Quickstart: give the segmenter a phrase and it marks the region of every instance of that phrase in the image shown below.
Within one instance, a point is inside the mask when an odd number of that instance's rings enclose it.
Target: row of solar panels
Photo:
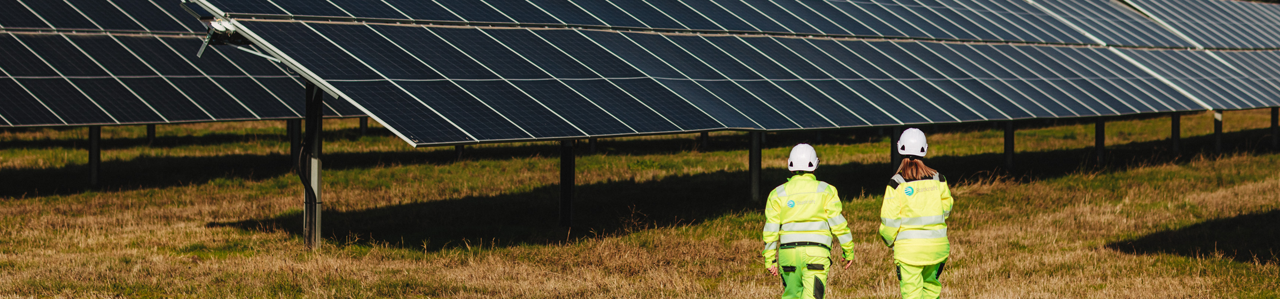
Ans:
[[[1280,5],[1245,1],[1209,0],[1126,0],[1135,3],[1180,32],[1207,48],[1280,48]]]
[[[172,37],[92,34],[23,34],[0,32],[0,92],[5,100],[0,105],[0,126],[46,126],[112,124],[143,124],[211,121],[299,118],[304,108],[302,80],[267,60],[233,48],[212,48],[201,58],[194,57],[203,42],[199,38],[176,36]],[[329,101],[328,116],[360,116],[363,112],[344,101]]]
[[[1211,88],[1251,88],[1248,93],[1201,92],[1189,97],[1173,89],[1114,50],[1097,48],[995,45],[923,42],[635,33],[560,29],[494,29],[289,22],[241,22],[249,32],[272,46],[274,53],[293,60],[416,145],[521,139],[617,135],[735,128],[776,130],[1060,117],[1075,117],[1276,105],[1280,92],[1274,85],[1204,63],[1211,62],[1187,51],[1129,51],[1130,55],[1193,67],[1170,79]]]
[[[914,0],[892,1],[754,0],[446,0],[431,1],[401,0],[370,1],[362,0],[338,0],[321,2],[301,0],[208,0],[211,4],[226,13],[308,16],[322,16],[492,23],[549,24],[713,31],[734,31],[809,34],[932,38],[936,39],[991,40],[1066,43],[1089,43],[1088,38],[1022,0]]]
[[[0,28],[71,29],[87,29],[121,31],[131,31],[204,32],[206,27],[182,9],[181,0],[0,0]]]

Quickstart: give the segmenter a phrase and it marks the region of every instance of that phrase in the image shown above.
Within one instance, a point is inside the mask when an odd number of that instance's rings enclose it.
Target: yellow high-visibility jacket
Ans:
[[[843,258],[851,261],[854,257],[851,231],[848,228],[846,219],[841,215],[842,207],[836,188],[818,180],[811,172],[790,177],[788,182],[777,187],[768,196],[765,213],[766,221],[763,230],[763,240],[766,246],[762,252],[766,269],[777,264],[777,250],[781,244],[797,242],[810,242],[831,246],[832,235],[836,235],[843,250]]]
[[[906,182],[900,175],[895,175],[886,189],[881,212],[882,223],[879,227],[879,232],[886,245],[893,249],[895,259],[909,265],[926,266],[942,262],[949,256],[950,248],[945,220],[949,217],[953,204],[953,199],[945,178],[939,174],[935,174],[933,178]]]

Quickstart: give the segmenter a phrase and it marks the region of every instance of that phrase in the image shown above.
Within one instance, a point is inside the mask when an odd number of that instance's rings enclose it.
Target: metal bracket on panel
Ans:
[[[212,45],[234,45],[238,47],[241,45],[252,45],[251,41],[238,33],[233,25],[229,21],[221,19],[215,19],[205,24],[208,28],[208,33],[203,44],[197,54],[200,58],[207,48]],[[278,62],[278,60],[264,55],[251,50],[245,50],[259,56],[267,57],[272,60]]]

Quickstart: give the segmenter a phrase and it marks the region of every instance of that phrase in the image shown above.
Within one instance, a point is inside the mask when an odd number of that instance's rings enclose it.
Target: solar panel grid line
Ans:
[[[283,106],[287,108],[293,114],[298,117],[303,117],[303,115],[286,103],[282,97],[274,92],[259,80],[256,76],[252,76],[237,63],[231,59],[227,59],[228,62],[238,70],[244,74],[249,79],[269,93],[273,97]],[[225,57],[220,50],[214,48],[213,51],[219,55]],[[334,110],[335,114],[342,115],[330,107],[331,110]],[[289,78],[293,79],[291,76]]]
[[[425,102],[417,95],[409,91],[399,83],[349,51],[340,44],[331,39],[323,33],[310,26],[306,26],[311,30],[358,61],[380,76],[387,82],[393,85],[402,92],[456,128],[473,141],[481,141],[475,135],[457,123],[448,116],[438,110]],[[416,55],[404,49],[393,40],[366,24],[364,26],[374,32],[379,36],[399,48],[422,64],[435,71],[434,67],[424,61]],[[517,124],[499,111],[482,100],[478,101],[523,132],[529,137],[536,139],[535,135]],[[448,80],[453,84],[476,99],[481,99],[454,81]],[[432,32],[424,28],[426,32]]]
[[[469,57],[494,74],[500,79],[516,89],[518,91],[526,97],[530,98],[536,103],[572,127],[580,133],[589,136],[592,134],[589,134],[578,125],[570,121],[565,117],[523,89],[506,78],[500,73],[490,67],[483,62],[456,45],[433,30],[427,30],[438,38],[442,40],[447,44],[453,47],[458,51]]]
[[[1186,46],[1185,41],[1181,41],[1175,36],[1170,36],[1171,33],[1155,24],[1145,17],[1139,16],[1133,17],[1134,11],[1128,7],[1122,7],[1116,2],[1099,3],[1093,2],[1084,2],[1083,5],[1091,5],[1099,11],[1108,12],[1115,14],[1119,14],[1118,18],[1130,16],[1129,20],[1121,19],[1127,24],[1136,24],[1139,26],[1118,26],[1118,29],[1132,31],[1135,36],[1139,30],[1147,36],[1144,37],[1150,40],[1146,45]],[[1113,10],[1108,10],[1107,7],[1114,8]],[[1132,44],[1141,46],[1145,44]]]
[[[1134,51],[1136,57],[1145,62],[1151,62],[1152,68],[1165,73],[1169,75],[1173,80],[1177,80],[1186,86],[1191,92],[1199,94],[1203,97],[1212,105],[1213,109],[1232,109],[1237,108],[1234,103],[1223,100],[1227,99],[1217,91],[1213,90],[1203,79],[1191,74],[1182,73],[1169,65],[1164,65],[1166,58],[1157,57],[1150,53],[1140,52]]]
[[[1035,35],[1021,26],[1012,22],[997,12],[989,9],[977,3],[973,6],[960,0],[948,0],[953,4],[957,4],[964,9],[975,12],[979,16],[986,20],[987,22],[996,26],[1007,33],[1021,40],[1028,41],[1035,41],[1028,37],[1035,37]]]
[[[1159,26],[1162,29],[1172,34],[1179,39],[1188,43],[1195,48],[1202,49],[1204,48],[1197,40],[1182,32],[1182,27],[1167,22],[1161,17],[1156,15],[1155,12],[1149,10],[1144,6],[1133,0],[1121,0],[1131,8],[1138,11],[1143,16]]]
[[[1037,22],[1033,21],[1035,16],[1031,16],[1011,10],[1001,5],[999,1],[990,1],[984,2],[974,1],[985,7],[989,5],[996,7],[997,11],[1004,12],[1001,16],[1018,25],[1035,36],[1037,32],[1043,33],[1043,36],[1051,37],[1056,40],[1040,40],[1046,42],[1057,42],[1066,43],[1071,42],[1058,36],[1054,36],[1054,31],[1058,29],[1052,27],[1046,28],[1041,24],[1036,24]]]
[[[971,26],[967,26],[960,23],[961,21],[953,18],[949,18],[944,15],[944,13],[948,12],[963,19],[971,25],[978,27],[972,29],[981,29],[986,32],[986,29],[975,23],[967,17],[958,13],[944,9],[940,9],[934,6],[922,4],[918,6],[933,13],[943,20],[958,28],[969,36],[973,37],[973,40],[983,40],[979,34],[974,32],[971,28]]]
[[[580,91],[565,83],[554,74],[545,69],[508,45],[490,34],[484,30],[479,31],[502,45],[515,54],[545,73],[553,79],[571,90],[576,94],[584,99],[611,117],[616,121],[624,125],[634,133],[640,132],[631,126],[633,125],[628,124],[620,118],[597,103],[590,98],[580,92]]]
[[[936,33],[930,33],[929,27],[921,27],[924,25],[909,21],[914,17],[918,18],[919,16],[912,13],[909,15],[899,11],[894,11],[893,7],[882,3],[877,2],[871,4],[879,8],[895,18],[902,21],[916,30],[922,33],[929,38],[940,39],[947,38],[944,36],[937,36]],[[935,26],[931,29],[940,29]],[[897,6],[896,4],[892,4],[893,6]]]
[[[693,57],[722,77],[745,92],[780,114],[800,127],[806,127],[792,117],[768,101],[758,93],[742,85],[740,81],[734,79],[712,64],[708,62],[679,43],[672,40],[667,36],[663,35],[662,37],[689,55]],[[717,45],[707,40],[703,37],[699,36],[704,42],[710,44],[723,54],[728,56],[734,60],[739,64],[754,73],[758,76],[763,77],[760,73],[723,50]],[[812,107],[796,98],[788,92],[791,99],[800,104],[805,108],[819,116],[829,124],[835,127],[835,123]],[[781,88],[770,82],[771,85],[781,90]],[[788,93],[784,90],[783,93]]]
[[[624,89],[608,78],[604,76],[599,72],[564,50],[559,46],[542,36],[535,34],[539,39],[555,48],[563,54],[581,65],[592,72],[598,77],[603,79],[611,85],[629,96],[638,103],[660,117],[665,121],[680,130],[685,131],[686,129],[681,127],[678,123],[675,122],[632,94]]]
[[[1200,66],[1217,72],[1218,76],[1237,90],[1248,93],[1252,96],[1244,99],[1247,100],[1252,100],[1253,103],[1248,103],[1253,107],[1260,107],[1267,106],[1264,99],[1270,94],[1274,94],[1274,91],[1265,91],[1252,84],[1245,84],[1250,81],[1245,81],[1246,79],[1238,69],[1236,69],[1227,62],[1210,51],[1203,51],[1202,54],[1215,60],[1203,61],[1205,59],[1190,60]],[[1190,58],[1194,55],[1188,53],[1183,55]],[[1231,70],[1224,69],[1224,67],[1231,68]],[[1195,57],[1199,59],[1204,57]],[[1224,75],[1228,77],[1221,77]]]
[[[959,118],[936,103],[928,99],[930,98],[918,90],[902,83],[901,78],[894,77],[890,80],[899,83],[906,87],[906,89],[938,110],[955,121],[960,121],[960,118]],[[849,48],[847,44],[837,42],[836,44],[848,52],[865,61],[866,61],[882,72],[889,73],[881,65],[885,63],[898,63],[890,58],[891,61],[887,62],[881,61],[873,61],[867,58],[853,49]],[[934,120],[910,105],[906,105],[930,122],[939,122],[938,120]],[[876,52],[887,57],[888,56],[876,49]],[[905,103],[900,97],[899,100]],[[892,91],[886,90],[888,92]]]
[[[834,103],[863,122],[871,125],[871,122],[836,99],[826,92],[813,85],[812,83],[806,80],[799,80],[814,90],[815,90]],[[746,45],[782,68],[797,78],[801,78],[802,77],[792,70],[784,64],[779,62],[775,59],[749,42],[747,42],[740,37],[736,37]],[[812,64],[813,63],[805,59],[808,63]],[[802,59],[805,57],[796,55]],[[786,48],[784,44],[782,48]],[[833,125],[834,121],[832,121]]]
[[[98,110],[111,119],[111,121],[118,124],[118,120],[100,104],[92,99],[88,94],[75,85],[73,81],[65,76],[65,75],[46,59],[33,49],[25,42],[10,33],[16,40],[36,57],[39,59],[51,69],[60,77],[73,87],[78,92],[91,102]],[[40,98],[33,93],[33,97]]]
[[[993,60],[987,55],[968,45],[948,45],[946,48],[958,54],[965,59],[972,62],[980,68],[992,74],[994,79],[999,80],[1028,99],[1033,99],[1042,97],[1047,99],[1061,109],[1064,110],[1074,116],[1084,116],[1089,114],[1081,114],[1083,111],[1078,112],[1069,105],[1063,103],[1063,99],[1055,97],[1044,91],[1041,87],[1034,85],[1031,79],[1019,77],[1012,69],[1008,69],[1014,65],[1006,65]],[[1011,77],[998,77],[994,71],[982,65],[991,65],[997,67],[1001,71],[1009,73]],[[1054,111],[1053,107],[1037,102],[1035,102],[1040,106],[1056,116],[1064,116]],[[966,55],[961,52],[962,49],[977,55]],[[981,63],[984,61],[974,61],[979,57],[990,64]],[[1018,85],[1011,82],[1021,83],[1025,85]],[[1019,88],[1024,86],[1030,90]],[[1028,94],[1033,91],[1036,94]]]
[[[647,5],[660,13],[664,16],[672,20],[684,28],[681,29],[694,29],[683,23],[680,19],[673,16],[664,11],[660,8],[647,1],[640,0]]]
[[[1241,27],[1254,28],[1266,28],[1255,32],[1263,34],[1249,34],[1252,36],[1256,36],[1267,39],[1269,46],[1260,46],[1267,48],[1275,48],[1280,42],[1280,37],[1274,33],[1280,30],[1276,25],[1276,19],[1273,15],[1270,22],[1263,19],[1265,17],[1261,14],[1265,14],[1270,10],[1260,7],[1256,7],[1253,9],[1247,9],[1238,4],[1229,8],[1233,11],[1227,12],[1233,14],[1246,16],[1252,20]],[[1258,4],[1254,6],[1263,6],[1263,4]]]
[[[805,102],[801,98],[796,96],[791,92],[776,83],[772,80],[767,80],[767,77],[759,71],[754,69],[751,65],[744,62],[721,47],[721,45],[715,43],[702,36],[702,39],[734,60],[745,67],[746,69],[750,70],[762,78],[766,78],[766,82],[773,86],[784,93],[789,96],[798,103],[815,113],[824,120],[833,126],[839,126],[835,121],[828,117],[810,104]],[[747,89],[748,93],[757,94],[743,86],[744,89]],[[735,84],[741,85],[735,80]],[[786,69],[784,65],[782,69]],[[827,98],[834,101],[834,99]],[[761,97],[758,94],[757,97]]]
[[[867,80],[870,83],[881,93],[888,96],[896,101],[901,105],[927,122],[934,122],[929,117],[899,97],[883,86]],[[849,65],[839,57],[822,47],[818,46],[811,41],[806,39],[805,41],[816,50],[822,53],[848,70],[862,78],[867,78],[863,75],[857,69]],[[841,47],[833,50],[844,50],[842,54],[852,54],[859,59],[866,60],[859,55],[837,43],[832,42]],[[907,123],[899,117],[876,105],[896,121],[902,124]],[[857,93],[855,88],[843,81],[839,81],[844,85]],[[881,72],[885,72],[878,65],[867,63]]]
[[[824,15],[819,14],[810,7],[799,0],[792,2],[798,4],[805,8],[810,13],[817,16],[835,26],[844,32],[844,34],[851,35],[857,35],[847,28],[832,20]],[[773,0],[769,0],[781,9],[796,18],[800,20],[811,27],[818,28],[818,27],[811,23],[809,21],[793,12],[789,9],[778,4]],[[791,1],[789,0],[777,0],[780,1]],[[832,34],[830,33],[823,32],[826,34]]]
[[[117,77],[108,69],[100,63],[94,57],[65,35],[64,34],[60,34],[66,41],[78,50],[96,64],[100,68],[104,71],[114,80],[122,86],[154,113],[167,123],[169,119],[153,107],[151,103],[147,102],[146,99],[141,96]],[[108,36],[115,42],[119,43],[119,41],[113,36]]]
[[[299,90],[305,90],[305,83],[302,82],[299,77],[293,76],[288,76],[289,70],[279,64],[272,63],[271,65],[276,69],[280,71],[282,74],[286,74],[286,76],[297,84]],[[327,102],[323,102],[326,108],[330,110],[334,115],[345,116],[337,109],[331,106],[331,104]],[[224,57],[227,57],[227,55],[223,53],[215,47],[212,49]],[[299,114],[297,111],[290,106],[290,110],[294,111],[295,114]],[[177,50],[172,48],[172,46],[169,46],[176,54]],[[282,101],[284,101],[283,97],[277,97]],[[249,47],[258,47],[255,45],[249,45]],[[255,49],[255,51],[262,52],[267,52]],[[270,91],[269,87],[267,91]]]
[[[1179,6],[1175,5],[1168,5],[1171,3],[1154,2],[1164,13],[1173,15],[1174,20],[1177,22],[1179,30],[1184,30],[1193,34],[1187,36],[1187,39],[1197,41],[1201,39],[1205,39],[1204,41],[1229,47],[1235,44],[1235,41],[1225,40],[1226,36],[1209,30],[1215,29],[1208,26],[1197,26],[1190,21],[1197,19]],[[1203,46],[1198,46],[1198,48],[1206,48]]]
[[[1222,77],[1221,74],[1213,73],[1211,69],[1199,62],[1194,57],[1178,52],[1172,52],[1169,57],[1187,68],[1184,70],[1202,70],[1210,73],[1200,72],[1196,73],[1202,81],[1220,93],[1225,92],[1231,96],[1224,99],[1235,100],[1230,102],[1236,105],[1236,108],[1244,108],[1249,106],[1247,101],[1255,97],[1247,92],[1243,89],[1228,81],[1226,83],[1233,86],[1230,89],[1215,79],[1229,79],[1231,78]],[[1177,55],[1182,57],[1171,56]]]
[[[730,30],[712,18],[707,14],[699,10],[694,7],[683,1],[679,1],[680,4],[687,8],[717,27],[722,30]],[[655,5],[655,9],[657,8]],[[649,4],[652,5],[652,3]]]
[[[1018,40],[1018,35],[1006,28],[983,13],[971,9],[965,4],[952,0],[937,1],[947,8],[954,11],[980,28],[997,37],[997,40]]]
[[[1196,95],[1194,91],[1186,89],[1173,81],[1175,78],[1171,79],[1166,77],[1157,70],[1158,65],[1154,65],[1150,67],[1143,63],[1145,59],[1141,57],[1134,57],[1127,54],[1122,50],[1114,48],[1108,48],[1108,50],[1142,70],[1164,83],[1169,87],[1190,98],[1203,108],[1209,110],[1218,109],[1208,103],[1218,103],[1210,99],[1203,99]],[[1226,105],[1218,105],[1224,107]]]
[[[1096,36],[1091,32],[1102,32],[1109,37],[1113,38],[1128,39],[1125,37],[1116,35],[1110,27],[1095,26],[1088,22],[1084,22],[1080,25],[1075,24],[1062,15],[1055,13],[1043,4],[1035,1],[1028,1],[1033,5],[1089,38],[1099,45],[1107,45],[1107,42]],[[1082,9],[1069,4],[1065,5],[1058,5],[1048,4],[1060,9],[1069,10],[1083,16],[1090,15],[1079,10]],[[1068,1],[1067,3],[1080,3],[1078,2]],[[1085,31],[1085,26],[1091,29]],[[1133,44],[1131,41],[1129,44]]]
[[[1026,47],[1010,47],[1013,49],[1030,58],[1040,64],[1054,75],[1065,80],[1069,84],[1084,92],[1085,95],[1117,114],[1126,114],[1116,109],[1113,105],[1109,105],[1105,99],[1097,97],[1098,93],[1090,92],[1086,88],[1100,88],[1092,83],[1088,81],[1079,84],[1071,79],[1070,74],[1064,74],[1057,70],[1052,66],[1059,65],[1065,66],[1066,64],[1052,57],[1048,56],[1041,57],[1038,60],[1034,53],[1023,49]],[[1139,111],[1131,104],[1126,102],[1107,91],[1101,90],[1106,94],[1111,96],[1115,100],[1132,111]],[[1050,61],[1041,61],[1045,59]],[[1071,70],[1063,69],[1067,71]]]
[[[729,15],[743,23],[753,28],[754,31],[766,31],[748,21],[744,18],[736,13],[726,8],[722,5],[714,1],[708,0],[705,3],[710,3]],[[691,9],[695,9],[697,11],[710,19],[709,15],[690,6]],[[724,27],[724,25],[717,22],[717,25]],[[684,4],[689,5],[688,2]],[[714,22],[716,20],[711,20]]]
[[[924,15],[919,12],[919,8],[928,9],[926,6],[921,6],[909,5],[899,0],[893,0],[897,5],[904,8],[921,19],[925,20],[930,25],[939,29],[948,34],[950,39],[963,39],[961,36],[942,26],[931,17]],[[955,28],[963,30],[964,28],[957,25]]]
[[[873,14],[860,6],[846,1],[842,2],[830,1],[822,1],[830,6],[833,10],[838,12],[851,19],[856,21],[860,24],[865,25],[872,29],[878,36],[891,36],[906,37],[909,35],[893,25],[885,18],[877,14]],[[869,19],[874,20],[876,23],[870,23]],[[887,28],[878,28],[877,24]],[[848,3],[845,5],[838,5],[838,3]],[[867,20],[865,23],[863,20]]]
[[[1084,99],[1078,97],[1078,94],[1084,94],[1094,101],[1099,101],[1085,92],[1076,93],[1064,88],[1061,84],[1053,84],[1053,78],[1045,77],[1041,74],[1035,71],[1031,71],[1032,67],[1048,68],[1041,62],[1029,59],[1036,64],[1033,65],[1025,63],[1004,51],[1000,51],[1000,47],[992,47],[998,55],[1002,55],[1006,59],[1026,69],[1035,75],[1034,79],[1046,82],[1052,86],[1057,91],[1067,96],[1074,101],[1088,110],[1094,115],[1103,115],[1101,111],[1092,106]],[[1104,104],[1103,107],[1115,114],[1120,114],[1109,106]],[[1073,87],[1076,85],[1070,82],[1065,82]]]
[[[1199,6],[1194,9],[1185,9],[1185,7],[1178,6],[1177,9],[1184,10],[1186,14],[1195,18],[1191,20],[1210,20],[1209,24],[1215,24],[1219,26],[1206,26],[1204,27],[1213,30],[1211,33],[1215,38],[1219,38],[1230,46],[1237,47],[1248,47],[1248,45],[1242,43],[1243,37],[1238,35],[1234,30],[1224,30],[1228,27],[1235,25],[1229,22],[1225,22],[1216,15],[1208,14],[1208,11],[1212,11],[1216,8],[1203,2],[1192,2],[1188,1],[1187,4]]]
[[[1210,14],[1217,20],[1226,24],[1223,29],[1223,31],[1229,32],[1235,36],[1243,38],[1246,34],[1241,30],[1245,28],[1257,28],[1264,25],[1244,20],[1253,14],[1252,13],[1243,11],[1232,11],[1231,3],[1222,3],[1215,5],[1204,3],[1204,6],[1208,9],[1203,13]],[[1264,34],[1254,34],[1248,36],[1251,43],[1246,45],[1250,47],[1263,47],[1257,41],[1261,40],[1269,44],[1274,45],[1278,43],[1272,36]],[[1226,19],[1226,16],[1232,16],[1232,19]]]
[[[874,45],[873,48],[883,55],[893,58],[895,63],[902,65],[905,69],[913,74],[917,78],[926,79],[925,82],[929,83],[929,85],[941,91],[946,95],[954,100],[966,109],[982,118],[984,120],[991,120],[988,116],[984,115],[968,104],[961,101],[955,96],[950,94],[935,84],[916,70],[909,67],[906,63],[899,61],[880,47]],[[945,109],[931,100],[929,101],[944,111],[950,116],[958,121],[961,121],[959,117],[955,116],[949,109]],[[987,102],[983,101],[983,104],[986,104],[1003,115],[1008,119],[1008,115],[991,105]],[[902,51],[908,54],[914,59],[919,60],[919,58],[913,54],[903,49]],[[888,43],[893,45],[897,47],[896,43]]]
[[[735,2],[739,5],[744,6],[757,14],[764,17],[771,22],[787,31],[789,33],[798,33],[797,31],[787,26],[773,17],[750,4],[740,0],[713,0],[713,2],[718,1]]]
[[[850,15],[845,11],[834,6],[833,1],[820,1],[820,3],[824,3],[828,5],[830,9],[838,12],[847,17],[846,20],[851,20],[870,31],[875,35],[880,36],[887,36],[888,33],[881,33],[874,28],[873,26],[869,25],[861,20]],[[802,1],[797,0],[796,2],[822,17],[835,24],[840,25],[840,23],[823,13],[824,10],[815,9],[814,6],[807,4]],[[849,31],[845,26],[840,26],[847,31]]]
[[[947,58],[947,55],[939,52],[930,46],[922,45],[923,48],[934,55],[950,61],[962,72],[966,74],[968,78],[973,78],[981,84],[994,91],[999,95],[1014,105],[1030,115],[1037,115],[1016,101],[1013,96],[1002,93],[995,87],[988,83],[988,80],[983,80],[984,77],[978,76],[981,74],[974,74],[968,69],[957,65],[959,62]],[[1009,86],[1001,80],[1001,84],[1005,84],[1012,90],[1019,93],[1019,95],[1052,116],[1057,117],[1052,111],[1041,104],[1032,97],[1022,93],[1022,92]],[[974,62],[967,57],[961,56],[967,62],[980,70],[986,71],[982,66]]]
[[[1280,69],[1274,67],[1280,63],[1273,59],[1274,55],[1267,55],[1275,52],[1268,53],[1260,52],[1241,52],[1246,54],[1238,54],[1234,55],[1233,59],[1239,61],[1248,59],[1238,64],[1254,73],[1273,88],[1280,89],[1280,73]],[[1280,98],[1271,98],[1272,104],[1280,104]]]
[[[43,22],[50,28],[55,28],[57,27],[53,26],[51,22],[50,22],[24,2],[21,0],[13,0],[17,2],[29,11]],[[36,0],[39,1],[41,0]]]
[[[653,76],[647,74],[645,70],[637,66],[612,50],[587,36],[579,30],[573,30],[587,40],[609,53],[620,61],[630,66],[648,77],[653,78]],[[700,112],[718,123],[722,127],[729,127],[720,120],[679,93],[662,83],[661,81],[655,80],[661,86],[671,93],[677,96],[686,103],[695,108]],[[732,109],[740,115],[753,123],[757,128],[764,128],[764,127],[737,108],[733,106],[723,99],[713,94],[717,99]],[[618,87],[630,95],[631,92],[611,81],[611,83]],[[699,85],[699,87],[710,93],[710,91]],[[647,53],[653,55],[652,51]],[[680,72],[677,68],[675,71]],[[641,48],[643,50],[649,50]],[[621,36],[626,36],[619,34]]]
[[[1024,1],[1015,0],[1007,2],[1011,6],[1016,8],[1023,13],[1031,17],[1040,26],[1052,29],[1051,32],[1060,33],[1064,43],[1087,43],[1088,38],[1079,31],[1069,26],[1063,27],[1066,23],[1054,22],[1056,19],[1051,12],[1047,12],[1041,8]]]
[[[176,54],[202,75],[230,97],[238,104],[247,111],[255,118],[260,119],[262,118],[257,112],[250,108],[239,99],[225,87],[210,76],[202,69],[200,68],[188,58],[184,56],[165,41],[161,40],[161,42],[167,46],[172,51]],[[211,114],[209,115],[214,118],[212,119],[216,120],[218,119]],[[189,99],[192,96],[187,95]],[[138,59],[142,59],[139,55]],[[186,95],[185,91],[182,92]],[[207,109],[205,112],[208,113]],[[152,68],[153,72],[154,68]],[[180,92],[181,88],[179,88]]]
[[[870,100],[855,88],[849,85],[843,80],[833,75],[828,71],[820,67],[808,57],[798,52],[792,47],[783,45],[789,50],[810,63],[824,73],[831,77],[836,79],[835,82],[866,101],[870,105],[900,125],[904,122],[881,106]],[[854,69],[830,54],[821,48],[813,45],[809,40],[803,40],[815,50],[825,55],[831,60],[839,64],[850,72],[857,73]],[[894,98],[894,100],[905,106],[908,106],[899,99]],[[887,91],[881,90],[882,92],[887,93]],[[918,114],[920,113],[919,112],[912,111]]]
[[[21,88],[46,110],[64,124],[69,124],[58,112],[51,108],[48,104],[41,100],[38,96],[25,86],[16,78],[11,76],[9,72],[0,66],[0,73],[2,73],[11,80],[13,80],[15,85],[19,86]]]
[[[1096,86],[1134,111],[1143,112],[1144,110],[1122,99],[1127,98],[1137,101],[1137,104],[1147,109],[1146,111],[1161,111],[1146,101],[1130,92],[1128,89],[1121,86],[1114,85],[1112,81],[1106,80],[1097,72],[1075,58],[1064,54],[1057,50],[1048,50],[1045,48],[1030,48],[1038,52],[1057,61],[1067,68],[1076,73],[1085,72],[1090,72],[1099,75],[1094,77],[1099,80],[1089,80],[1088,82]],[[1109,86],[1115,88],[1106,88]]]
[[[1124,81],[1143,93],[1150,98],[1164,106],[1170,110],[1179,110],[1163,100],[1158,96],[1150,93],[1149,91],[1138,86],[1130,80],[1135,79],[1142,79],[1140,78],[1129,78],[1108,67],[1108,64],[1102,62],[1082,53],[1078,50],[1074,50],[1082,58],[1089,61],[1089,62],[1098,69],[1090,68],[1094,71],[1100,73],[1104,71],[1113,75],[1113,78],[1124,80]],[[1055,50],[1064,54],[1068,54],[1066,49],[1056,48]],[[1079,59],[1071,55],[1065,55],[1072,59]],[[1114,61],[1108,60],[1108,63],[1117,63]],[[1129,92],[1127,88],[1122,91]],[[1108,57],[1102,56],[1104,59]]]
[[[954,83],[957,81],[942,72],[916,54],[896,43],[890,43],[909,55],[934,71],[942,75],[943,78]],[[960,89],[968,93],[981,102],[1000,114],[1005,119],[1013,119],[1010,115],[984,99],[979,95],[968,88],[956,83]],[[957,102],[959,102],[971,111],[987,120],[992,120],[989,116],[984,115],[957,98]]]
[[[733,105],[730,101],[726,100],[720,95],[716,93],[697,80],[696,80],[656,53],[651,50],[646,48],[626,34],[619,35],[631,42],[635,46],[644,51],[677,73],[684,77],[683,79],[693,83],[703,90],[748,119],[761,129],[768,129],[768,126],[765,126],[740,109]],[[796,122],[788,118],[776,109],[764,103],[772,111],[780,116],[788,122],[797,127],[801,127]],[[663,84],[665,88],[670,90],[674,93],[684,98],[684,96],[674,90],[669,85]],[[694,103],[686,98],[691,104]],[[627,60],[619,56],[620,59]],[[643,69],[637,68],[643,72]],[[759,101],[758,97],[756,100]]]
[[[284,53],[261,37],[246,27],[239,20],[231,19],[229,21],[233,27],[247,38],[254,41],[254,45],[261,45],[264,51],[281,60],[285,63],[292,65],[306,80],[313,80],[317,86],[328,92],[335,93],[341,98],[349,98],[331,84],[320,79],[320,77]],[[402,139],[402,140],[415,146],[421,144],[416,140],[412,139],[393,126],[388,125],[384,127]],[[381,117],[368,111],[358,103],[350,103],[372,118],[379,123],[388,124]],[[209,6],[205,6],[207,10]]]

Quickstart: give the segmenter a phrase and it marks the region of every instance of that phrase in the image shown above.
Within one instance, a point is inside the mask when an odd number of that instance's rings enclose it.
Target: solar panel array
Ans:
[[[201,58],[194,57],[202,45],[201,35],[190,34],[205,27],[180,8],[177,1],[132,1],[70,0],[66,1],[0,1],[0,92],[6,96],[0,107],[0,126],[48,126],[142,124],[236,120],[299,118],[303,109],[302,79],[265,59],[234,48],[212,48]],[[363,113],[344,101],[331,101],[330,116],[357,116]]]
[[[1188,91],[1215,109],[1245,109],[1280,106],[1280,90],[1276,86],[1258,81],[1259,77],[1250,76],[1214,57],[1217,53],[1204,51],[1183,51],[1126,49],[1122,51]]]
[[[1276,51],[1213,51],[1217,56],[1227,60],[1230,65],[1258,84],[1264,86],[1270,86],[1274,88],[1280,88],[1280,52]],[[1270,100],[1277,101],[1276,97]]]
[[[476,23],[548,24],[560,25],[707,31],[761,32],[814,35],[902,37],[961,40],[995,40],[1064,43],[1088,43],[1085,36],[1022,0],[898,0],[851,1],[835,0],[583,0],[452,0],[428,1],[394,0],[380,1],[346,0],[324,1],[208,0],[211,4],[226,13],[245,14],[304,16],[326,16]]]
[[[662,34],[571,29],[473,28],[291,22],[241,22],[248,30],[300,64],[416,145],[526,139],[621,135],[723,129],[756,129],[775,130],[1108,115],[1204,109],[1188,98],[1162,87],[1161,83],[1104,49],[895,41],[874,41],[722,35]]]
[[[1207,48],[1268,49],[1280,48],[1280,5],[1254,2],[1215,0],[1127,0],[1139,6],[1185,35]]]
[[[1108,45],[1140,46],[1155,47],[1175,47],[1190,48],[1195,46],[1162,27],[1155,22],[1122,3],[1110,0],[1035,0],[1044,8],[1066,19],[1073,24],[1084,30]]]

